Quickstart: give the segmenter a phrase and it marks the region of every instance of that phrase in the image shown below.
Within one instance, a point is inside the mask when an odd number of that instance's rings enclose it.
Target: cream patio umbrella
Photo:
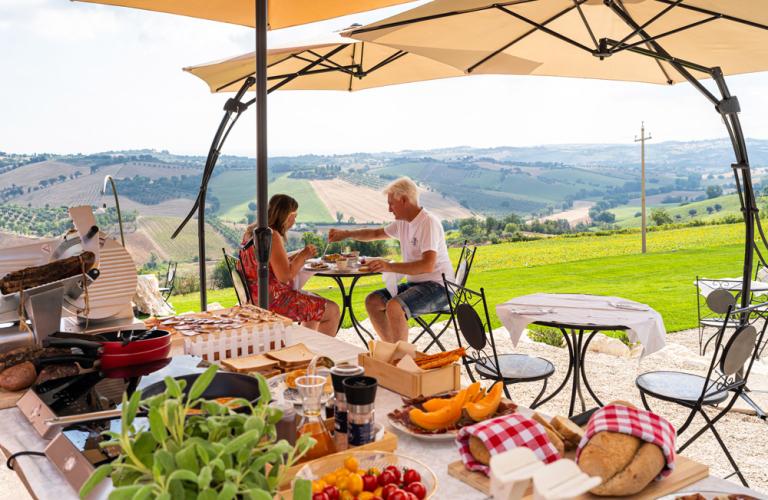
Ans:
[[[316,41],[268,49],[267,60],[268,93],[277,90],[328,90],[353,91],[398,84],[444,78],[464,76],[464,72],[450,65],[383,45],[355,40],[333,34]],[[205,82],[213,93],[239,91],[247,78],[255,75],[256,63],[255,53],[252,52],[223,60],[182,68]]]
[[[258,227],[253,238],[258,243],[256,252],[259,264],[259,290],[266,289],[268,281],[268,260],[270,252],[271,238],[267,222],[267,153],[267,88],[266,72],[267,58],[267,30],[294,26],[405,3],[413,0],[77,0],[79,1],[142,9],[255,27],[256,69],[255,75],[256,93],[256,170]],[[199,252],[199,271],[202,284],[206,281],[204,234],[205,226],[198,220]],[[224,119],[209,151],[216,154],[215,158],[209,154],[205,170],[211,160],[215,163],[219,151],[216,145],[222,139]],[[207,310],[207,293],[204,285],[200,290],[201,310]],[[267,294],[261,292],[258,305],[267,309]],[[205,192],[200,192],[196,204],[204,205]],[[226,107],[228,117],[236,110]]]
[[[444,62],[470,74],[484,73],[559,76],[671,84],[688,81],[711,102],[724,121],[735,152],[734,173],[744,213],[746,236],[741,303],[742,307],[749,306],[753,251],[766,264],[754,240],[755,223],[765,244],[765,237],[759,222],[752,185],[746,146],[738,115],[740,103],[729,92],[724,75],[768,70],[768,4],[763,0],[524,0],[494,2],[484,0],[437,0],[346,33],[351,38],[379,43]],[[711,91],[699,80],[713,78],[717,91]],[[746,322],[748,315],[742,314],[741,321]]]

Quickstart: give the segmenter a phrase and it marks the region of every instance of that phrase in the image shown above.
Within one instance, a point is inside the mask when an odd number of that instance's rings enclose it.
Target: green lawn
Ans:
[[[486,246],[478,248],[469,287],[485,289],[494,327],[500,326],[494,310],[496,304],[520,295],[538,292],[590,293],[617,296],[646,303],[661,313],[668,332],[696,327],[696,297],[693,282],[697,275],[715,277],[739,275],[743,256],[742,237],[743,225],[736,224],[681,229],[648,234],[650,254],[638,254],[639,234],[614,235],[603,237],[563,238]],[[363,301],[367,293],[384,285],[379,277],[370,277],[359,282],[353,299],[355,310],[360,319],[366,317]],[[315,277],[304,287],[338,302],[340,297],[331,280]],[[194,295],[174,297],[172,302],[179,312],[197,308],[198,296]],[[222,290],[209,293],[209,302],[219,301],[224,307],[235,303],[232,290]],[[457,249],[451,249],[453,257],[457,257]]]
[[[220,208],[218,214],[222,219],[238,222],[244,218],[249,211],[248,204],[255,199],[255,182],[252,171],[226,171],[211,180],[211,193],[220,200]],[[307,180],[289,178],[286,174],[269,183],[269,192],[273,194],[278,193],[288,194],[296,198],[300,205],[298,222],[333,222],[334,220]]]

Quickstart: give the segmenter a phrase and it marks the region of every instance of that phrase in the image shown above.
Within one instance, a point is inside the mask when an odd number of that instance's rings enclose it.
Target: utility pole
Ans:
[[[641,221],[642,253],[646,253],[646,202],[645,187],[646,183],[645,170],[645,141],[652,139],[651,135],[645,136],[644,121],[641,124],[641,133],[639,138],[635,137],[634,142],[641,142]]]

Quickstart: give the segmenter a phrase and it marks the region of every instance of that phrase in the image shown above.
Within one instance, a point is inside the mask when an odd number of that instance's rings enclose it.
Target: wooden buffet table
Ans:
[[[430,466],[437,476],[439,488],[434,498],[486,499],[485,495],[463,482],[448,475],[448,465],[458,459],[458,453],[453,441],[424,441],[398,433],[399,440],[397,452],[420,460]],[[78,498],[77,494],[68,484],[64,478],[45,457],[25,456],[17,458],[17,472],[32,496],[44,500],[74,500]],[[49,442],[40,438],[15,407],[0,411],[0,449],[6,454],[24,450],[42,451]],[[297,325],[290,327],[293,343],[302,342],[313,351],[331,357],[335,362],[356,361],[358,353],[363,352],[360,347],[326,336]],[[765,496],[731,482],[710,476],[689,486],[681,491],[723,491],[750,494],[756,497]],[[401,405],[401,396],[379,387],[376,400],[376,421],[386,426],[388,412]]]

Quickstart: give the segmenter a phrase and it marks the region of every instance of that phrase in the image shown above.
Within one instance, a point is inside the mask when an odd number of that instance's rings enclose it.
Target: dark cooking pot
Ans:
[[[201,396],[201,398],[210,400],[218,398],[230,397],[235,398],[242,398],[247,400],[254,404],[258,401],[260,394],[258,380],[251,376],[237,373],[217,372],[210,384]],[[142,390],[142,397],[146,398],[163,393],[166,389],[165,382],[158,382],[148,386]],[[194,382],[200,374],[191,374],[178,377],[174,380],[186,380],[186,385],[183,392],[186,396],[189,390]]]

